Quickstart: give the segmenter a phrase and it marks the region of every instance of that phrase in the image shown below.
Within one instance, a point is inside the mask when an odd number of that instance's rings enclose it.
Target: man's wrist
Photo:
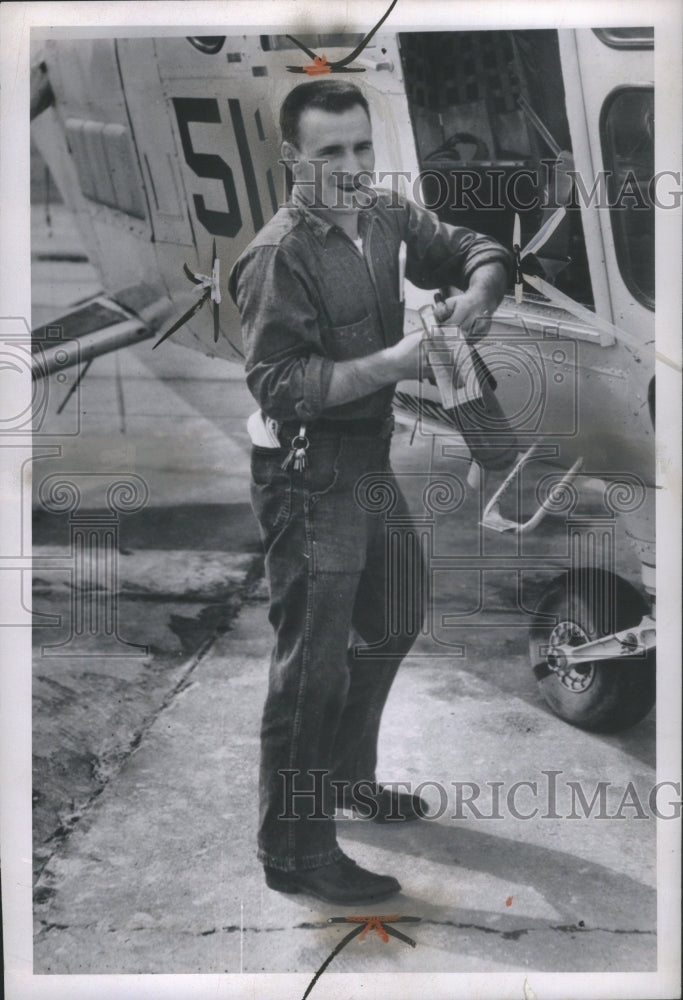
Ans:
[[[498,262],[492,262],[475,269],[471,274],[466,295],[470,296],[474,304],[484,312],[494,312],[501,301],[505,292],[507,277],[507,271],[503,264]]]
[[[361,358],[335,362],[333,368],[325,403],[327,407],[347,403],[399,381],[402,377],[399,359],[392,348],[386,348]]]
[[[386,348],[379,352],[377,357],[379,377],[386,379],[385,385],[397,382],[406,377],[404,369],[405,365],[394,346]]]

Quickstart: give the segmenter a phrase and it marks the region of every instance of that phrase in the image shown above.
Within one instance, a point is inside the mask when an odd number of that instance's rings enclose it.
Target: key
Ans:
[[[301,472],[307,465],[306,454],[309,442],[306,436],[306,429],[305,425],[301,425],[299,432],[292,440],[290,449],[282,464],[281,468],[286,471],[293,462],[293,471]]]

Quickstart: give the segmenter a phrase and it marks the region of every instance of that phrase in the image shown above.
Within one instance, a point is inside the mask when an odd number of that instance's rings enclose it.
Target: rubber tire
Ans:
[[[596,662],[593,682],[582,692],[572,692],[563,685],[558,675],[546,667],[547,673],[540,668],[540,646],[548,644],[554,626],[539,622],[531,627],[529,639],[530,658],[542,696],[554,713],[565,721],[582,729],[597,732],[614,732],[634,725],[645,717],[655,703],[656,685],[655,652],[651,649],[645,662],[639,659],[630,664],[622,660]],[[647,604],[637,590],[624,580],[606,571],[595,569],[586,569],[555,580],[538,603],[535,613],[556,615],[558,622],[568,620],[581,627],[591,640],[636,625],[649,610]],[[591,583],[593,592],[604,593],[613,582],[615,596],[612,620],[595,625],[595,608],[589,607],[585,596]]]

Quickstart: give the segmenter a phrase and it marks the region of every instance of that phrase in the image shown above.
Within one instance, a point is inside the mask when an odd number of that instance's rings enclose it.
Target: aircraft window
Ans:
[[[650,191],[654,170],[654,89],[643,88],[620,88],[607,97],[601,113],[601,136],[604,162],[607,173],[607,187],[617,260],[624,282],[637,299],[649,309],[654,309],[655,295],[654,241],[655,227],[655,213]]]
[[[338,34],[330,34],[296,35],[297,39],[308,47],[317,52],[322,48],[349,47],[350,51],[364,39],[364,34]],[[262,51],[275,51],[296,49],[299,47],[285,35],[262,35],[260,39]]]
[[[628,28],[615,28],[593,29],[595,34],[605,44],[614,48],[654,48],[654,27],[630,27]]]
[[[424,174],[422,185],[424,202],[446,222],[472,226],[510,246],[514,213],[498,195],[510,175],[529,165],[532,147],[525,117],[518,105],[521,85],[510,33],[497,31],[402,33],[399,37],[406,89],[419,161]],[[527,203],[532,195],[527,179],[522,177],[518,186],[520,197]]]
[[[207,54],[215,54],[219,52],[225,41],[225,36],[197,36],[193,37],[188,37],[188,41],[196,48],[200,51]]]
[[[399,40],[406,92],[422,179],[422,201],[447,223],[467,226],[497,239],[511,248],[515,213],[520,214],[524,247],[548,218],[562,183],[562,170],[573,166],[564,87],[560,71],[557,31],[543,30],[400,33]],[[579,208],[569,208],[566,219],[545,247],[541,264],[547,277],[562,291],[590,307],[593,297]],[[528,109],[542,128],[534,125]]]

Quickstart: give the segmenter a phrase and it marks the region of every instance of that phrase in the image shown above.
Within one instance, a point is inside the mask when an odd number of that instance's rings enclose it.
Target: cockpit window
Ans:
[[[655,268],[654,255],[655,215],[651,189],[654,172],[654,91],[651,87],[619,88],[607,97],[601,113],[601,134],[603,159],[607,174],[607,187],[614,240],[618,264],[625,283],[636,298],[649,309],[655,309]]]
[[[406,92],[421,175],[421,201],[447,223],[471,227],[511,248],[516,214],[521,220],[521,247],[525,247],[560,205],[567,206],[566,216],[536,258],[542,274],[561,291],[590,308],[594,303],[580,210],[572,205],[570,172],[574,165],[556,30],[535,30],[400,33],[399,40]],[[412,198],[420,202],[420,193],[413,184]]]

